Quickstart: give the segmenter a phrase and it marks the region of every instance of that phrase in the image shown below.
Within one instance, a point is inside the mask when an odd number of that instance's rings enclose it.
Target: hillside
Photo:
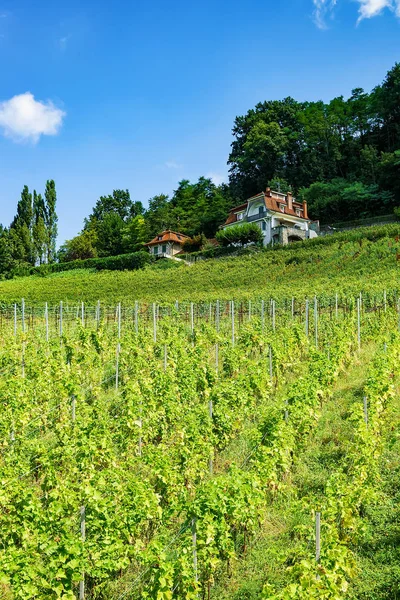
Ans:
[[[190,266],[183,265],[178,268],[162,269],[148,267],[140,271],[108,272],[72,271],[41,277],[35,276],[0,282],[0,302],[6,305],[24,299],[28,304],[48,302],[53,305],[61,301],[73,303],[81,301],[93,304],[98,300],[110,305],[120,301],[132,305],[134,301],[171,303],[177,300],[203,300],[232,299],[243,300],[258,297],[299,297],[337,293],[344,295],[355,294],[361,291],[373,294],[381,293],[383,289],[394,290],[399,287],[399,264],[396,259],[400,251],[400,244],[397,240],[400,233],[400,225],[393,225],[361,229],[273,250],[266,249],[257,253],[236,257],[202,261]]]

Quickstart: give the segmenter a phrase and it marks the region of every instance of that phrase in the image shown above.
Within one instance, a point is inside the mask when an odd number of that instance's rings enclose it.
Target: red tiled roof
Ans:
[[[185,240],[190,239],[187,235],[169,230],[167,230],[157,235],[154,239],[144,245],[149,246],[160,244],[167,242],[172,242],[182,244]]]
[[[301,210],[302,214],[304,208],[302,203],[292,199],[292,204],[293,208],[290,209],[286,199],[281,199],[273,196],[271,191],[269,196],[265,192],[261,192],[249,198],[244,204],[231,209],[224,225],[228,225],[237,222],[237,217],[235,213],[247,208],[249,201],[259,197],[263,198],[267,210],[281,214],[285,214],[297,217],[303,219],[305,218],[296,214],[296,208]],[[280,209],[281,203],[285,207],[284,212]]]
[[[264,199],[266,204],[267,209],[271,210],[271,211],[280,213],[281,214],[287,214],[292,216],[296,216],[298,218],[304,218],[304,217],[297,215],[295,208],[290,209],[286,201],[270,196],[264,195]],[[296,201],[296,208],[303,210],[303,204],[297,203]],[[280,206],[281,204],[285,206],[284,211],[285,212],[281,211]],[[305,219],[308,220],[310,219]]]

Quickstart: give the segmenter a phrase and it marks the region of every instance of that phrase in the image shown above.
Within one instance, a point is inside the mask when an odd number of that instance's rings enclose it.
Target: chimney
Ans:
[[[270,187],[267,187],[265,193],[267,197],[271,197],[271,191]]]
[[[307,202],[304,198],[303,203],[303,217],[306,219],[308,219]]]
[[[293,199],[292,192],[288,190],[286,198],[288,207],[291,212],[293,209]]]

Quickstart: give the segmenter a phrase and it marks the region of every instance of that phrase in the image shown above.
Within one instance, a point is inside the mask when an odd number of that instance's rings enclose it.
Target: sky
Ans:
[[[329,100],[337,96],[349,96],[355,86],[369,91],[383,80],[387,71],[400,59],[400,0],[209,0],[199,2],[131,0],[71,0],[67,2],[0,0],[0,223],[10,224],[23,186],[43,192],[46,180],[55,179],[58,197],[59,245],[78,233],[99,196],[111,193],[113,189],[129,189],[132,199],[148,204],[148,199],[159,193],[171,194],[182,178],[194,181],[204,174],[218,183],[228,180],[228,160],[235,116],[247,113],[257,102],[291,96],[298,100]]]

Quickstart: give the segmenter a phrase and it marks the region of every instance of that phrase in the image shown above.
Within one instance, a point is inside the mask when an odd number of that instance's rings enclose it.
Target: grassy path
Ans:
[[[370,343],[363,348],[339,377],[333,388],[331,396],[324,404],[321,416],[314,431],[304,439],[304,443],[295,460],[291,475],[287,479],[285,489],[271,505],[267,514],[263,515],[263,524],[258,538],[254,540],[245,557],[232,567],[231,573],[222,575],[212,592],[212,598],[236,600],[259,600],[264,582],[270,582],[278,589],[288,584],[287,567],[290,563],[291,552],[297,549],[296,529],[303,526],[309,527],[312,521],[311,508],[308,518],[296,510],[295,500],[305,498],[323,496],[326,483],[331,474],[337,470],[346,456],[346,450],[353,439],[353,426],[348,420],[349,410],[354,402],[362,402],[364,383],[369,363],[376,351],[376,344]]]

